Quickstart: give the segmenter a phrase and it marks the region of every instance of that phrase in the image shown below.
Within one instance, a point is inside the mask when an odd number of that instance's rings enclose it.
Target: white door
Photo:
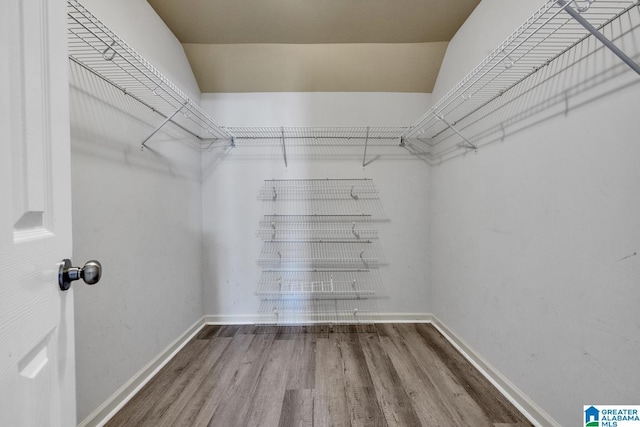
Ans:
[[[68,101],[68,66],[66,50],[66,2],[59,0],[2,0],[0,8],[0,426],[13,427],[30,426],[75,426],[75,393],[73,315],[73,291],[62,292],[57,284],[58,262],[71,255],[71,204]]]

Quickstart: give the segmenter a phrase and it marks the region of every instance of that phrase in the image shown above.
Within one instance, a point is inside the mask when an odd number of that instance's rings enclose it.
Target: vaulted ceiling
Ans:
[[[290,92],[303,91],[431,92],[447,46],[448,42],[481,0],[147,0],[182,43],[202,92]]]

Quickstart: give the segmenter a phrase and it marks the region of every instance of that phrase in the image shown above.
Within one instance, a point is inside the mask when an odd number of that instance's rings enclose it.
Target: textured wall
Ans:
[[[636,186],[640,180],[637,109],[640,96],[640,78],[602,49],[578,60],[597,45],[592,42],[575,52],[570,52],[560,66],[550,66],[538,88],[533,88],[512,113],[520,113],[506,130],[501,141],[487,146],[477,153],[432,167],[431,232],[433,312],[449,327],[562,425],[575,425],[582,413],[582,405],[593,403],[623,404],[635,401],[640,392],[640,375],[635,367],[640,345],[639,287],[640,257],[636,256],[640,242],[640,196]],[[441,72],[442,80],[471,68],[481,59],[476,56],[507,36],[504,21],[520,22],[536,7],[523,2],[484,0],[451,43]],[[615,42],[638,58],[638,30]]]
[[[138,145],[163,119],[76,66],[71,65],[71,112],[74,261],[77,265],[95,257],[102,262],[104,274],[100,283],[93,287],[75,284],[75,309],[78,422],[84,419],[198,319],[202,316],[201,289],[201,210],[200,153],[189,145],[184,133],[170,128],[155,135],[149,143],[151,149],[141,152]],[[187,90],[197,88],[180,45],[144,1],[93,2],[85,0],[85,6],[158,67],[172,76],[176,83]]]
[[[205,267],[205,312],[210,315],[237,316],[243,319],[256,313],[259,301],[254,293],[261,269],[255,264],[263,242],[255,236],[263,211],[263,202],[257,200],[257,193],[265,179],[339,178],[372,178],[380,191],[380,197],[389,221],[375,225],[380,229],[379,237],[388,265],[380,268],[388,298],[377,300],[377,310],[387,313],[429,313],[427,277],[428,246],[427,225],[429,169],[427,164],[400,147],[369,147],[367,154],[369,164],[362,168],[363,146],[351,147],[324,145],[319,140],[314,147],[297,148],[292,145],[287,148],[288,167],[285,167],[280,142],[271,143],[253,144],[239,143],[237,147],[205,152],[203,158],[203,191]],[[247,94],[203,95],[203,107],[224,123],[239,126],[325,126],[408,125],[427,109],[430,96],[422,94]]]

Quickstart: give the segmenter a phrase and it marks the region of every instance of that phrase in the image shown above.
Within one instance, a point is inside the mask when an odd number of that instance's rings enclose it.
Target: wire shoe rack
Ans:
[[[333,270],[287,271],[275,271],[271,270],[263,272],[256,293],[262,300],[301,299],[358,299],[372,297],[380,292],[381,282],[378,275],[372,274],[372,270]]]
[[[260,305],[257,317],[257,324],[270,325],[297,325],[320,324],[336,324],[345,323],[350,324],[369,323],[375,317],[376,305],[373,299],[348,300],[344,299],[306,299],[298,300],[292,299],[282,300],[263,300]]]
[[[382,209],[378,190],[370,179],[293,179],[289,180],[265,180],[258,192],[258,199],[263,201],[266,210],[256,235],[264,241],[257,263],[263,270],[255,293],[262,301],[258,315],[259,322],[287,324],[293,323],[336,322],[351,322],[371,319],[374,305],[370,300],[376,298],[381,289],[381,281],[377,268],[384,260],[374,223],[384,218],[380,215]],[[346,215],[344,209],[363,213]],[[307,214],[310,206],[312,211],[321,213]],[[274,210],[288,214],[271,214]]]
[[[338,240],[316,241],[291,241],[285,240],[281,241],[265,241],[257,265],[266,266],[279,266],[283,265],[323,267],[342,266],[352,266],[356,268],[365,268],[377,266],[380,261],[380,250],[373,240],[342,241]]]
[[[366,240],[377,239],[378,233],[376,229],[368,228],[359,222],[353,221],[352,223],[346,222],[306,222],[302,221],[296,222],[275,222],[261,221],[261,227],[256,234],[260,239],[273,241],[282,240],[320,240],[324,241],[353,239],[358,240]]]
[[[370,179],[355,179],[351,180],[337,179],[302,179],[300,180],[267,180],[259,193],[259,199],[268,201],[270,200],[274,201],[278,199],[298,199],[307,200],[320,198],[321,199],[348,199],[358,200],[363,198],[378,199],[378,191],[375,187]]]

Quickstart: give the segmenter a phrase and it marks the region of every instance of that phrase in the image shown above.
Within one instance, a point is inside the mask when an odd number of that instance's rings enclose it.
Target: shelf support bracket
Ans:
[[[477,153],[478,149],[478,146],[473,143],[469,140],[450,123],[446,120],[442,114],[437,114],[436,117],[440,120],[441,120],[451,129],[458,135],[468,144],[468,148],[470,148],[476,151]]]
[[[284,128],[281,128],[281,136],[282,140],[283,152],[285,167],[288,167],[287,161],[286,148],[285,139]]]
[[[628,56],[611,41],[607,38],[585,19],[579,12],[575,10],[564,0],[556,0],[556,2],[559,6],[564,8],[565,11],[601,42],[617,56],[638,74],[640,75],[640,65]]]
[[[365,143],[363,159],[363,164],[362,162],[363,169],[366,165],[366,156],[368,143],[369,135],[369,127],[367,127],[366,132]]]
[[[141,142],[141,145],[140,150],[145,150],[143,149],[148,148],[146,144],[147,141],[152,137],[163,127],[176,115],[181,111],[183,107],[187,105],[188,101],[185,101],[178,109],[164,120],[154,131]]]

